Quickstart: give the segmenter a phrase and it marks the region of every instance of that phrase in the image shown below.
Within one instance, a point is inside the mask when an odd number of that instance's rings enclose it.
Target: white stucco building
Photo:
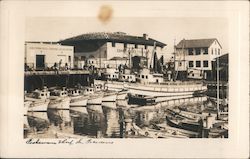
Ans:
[[[156,52],[159,58],[163,55],[163,48],[167,45],[163,43],[153,39],[149,38],[147,34],[143,34],[142,36],[137,36],[127,35],[126,33],[118,32],[111,33],[101,32],[91,33],[84,34],[74,37],[60,41],[61,44],[67,45],[74,46],[75,66],[79,65],[78,63],[84,60],[86,64],[95,66],[97,68],[104,68],[111,67],[116,68],[120,64],[124,64],[132,66],[131,58],[135,56],[146,57],[150,60],[152,59],[153,52]]]
[[[222,47],[219,42],[216,38],[211,38],[213,39],[196,39],[186,40],[184,39],[179,42],[175,47],[176,52],[175,55],[175,70],[178,71],[187,71],[188,69],[199,70],[203,71],[204,72],[204,76],[207,76],[212,69],[212,61],[213,61],[218,57],[222,55]]]
[[[25,45],[25,63],[29,68],[38,69],[45,69],[54,66],[55,62],[59,67],[66,67],[71,68],[73,67],[74,47],[72,46],[64,46],[60,44],[56,43],[42,42],[26,42]]]

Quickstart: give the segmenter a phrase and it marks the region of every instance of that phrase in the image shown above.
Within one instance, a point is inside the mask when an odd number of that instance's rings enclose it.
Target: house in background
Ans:
[[[199,79],[199,78],[210,79],[212,76],[212,64],[215,59],[216,58],[222,55],[222,47],[219,42],[216,38],[211,38],[213,39],[194,39],[186,40],[184,39],[179,42],[175,47],[175,71],[178,72],[177,80],[178,78],[180,79],[184,77],[191,77]]]
[[[106,32],[97,32],[95,33],[90,33],[84,34],[63,40],[58,42],[63,45],[67,45],[74,46],[74,53],[76,66],[80,66],[84,63],[89,66],[91,65],[97,68],[117,67],[121,64],[126,63],[127,66],[132,67],[133,62],[131,62],[133,57],[137,56],[140,57],[146,57],[150,60],[152,59],[153,51],[157,52],[159,58],[163,53],[163,48],[167,45],[163,43],[153,39],[149,38],[147,34],[143,34],[143,36],[134,36],[121,32],[108,33]]]

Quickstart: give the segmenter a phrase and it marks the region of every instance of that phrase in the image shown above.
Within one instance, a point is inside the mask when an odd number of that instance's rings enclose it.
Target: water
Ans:
[[[142,128],[154,128],[153,125],[156,124],[166,123],[165,118],[168,113],[164,109],[142,110],[125,109],[123,108],[112,109],[105,106],[97,105],[88,107],[87,106],[87,111],[79,112],[71,110],[50,110],[49,108],[47,112],[30,112],[27,117],[30,128],[27,137],[53,138],[59,135],[65,136],[76,135],[79,137],[98,138],[122,138],[133,137],[133,134],[128,135],[128,131],[134,122],[138,127]],[[204,106],[204,102],[199,104],[190,104],[189,106],[190,110],[195,109],[202,109]],[[114,102],[109,104],[115,104]],[[188,105],[182,105],[185,107]],[[94,108],[96,109],[89,109]]]

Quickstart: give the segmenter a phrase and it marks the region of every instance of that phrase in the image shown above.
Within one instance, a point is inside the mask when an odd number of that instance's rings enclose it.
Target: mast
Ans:
[[[218,119],[220,115],[219,106],[219,56],[217,59],[217,111]]]
[[[185,60],[185,52],[184,51],[185,39],[183,39],[182,47],[182,51],[184,64],[184,69],[186,67]],[[177,69],[175,76],[174,81],[177,79],[178,75],[178,71]],[[182,63],[181,57],[180,60]],[[179,66],[178,64],[177,66]],[[176,54],[176,53],[175,52],[175,54]]]
[[[176,45],[175,47],[176,43],[176,39],[174,39],[174,77],[176,74],[177,69],[176,66]],[[175,81],[175,76],[173,80]]]
[[[153,64],[154,60],[154,54],[156,46],[156,42],[154,42],[154,44],[151,57],[150,62],[150,68],[152,69]]]

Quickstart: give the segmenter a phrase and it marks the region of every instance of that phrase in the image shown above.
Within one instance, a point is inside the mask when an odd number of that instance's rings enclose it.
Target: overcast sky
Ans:
[[[227,54],[228,50],[228,29],[229,31],[227,18],[160,18],[113,18],[106,24],[104,24],[94,17],[85,18],[79,17],[71,18],[62,17],[56,18],[47,17],[37,18],[27,18],[26,25],[26,41],[57,41],[78,35],[90,32],[113,32],[120,31],[132,35],[142,36],[143,33],[147,33],[149,37],[157,40],[167,44],[166,51],[168,57],[173,51],[174,43],[174,39],[177,43],[184,38],[187,39],[213,38],[217,38],[222,46],[222,52]]]

